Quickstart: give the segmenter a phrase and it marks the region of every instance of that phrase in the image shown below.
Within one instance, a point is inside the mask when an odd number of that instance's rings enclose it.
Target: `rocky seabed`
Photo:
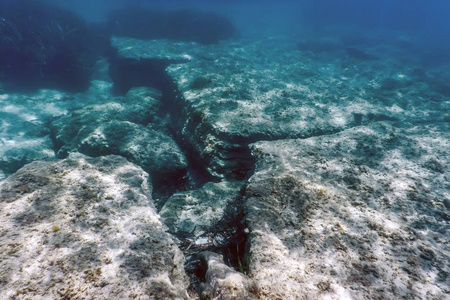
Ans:
[[[450,295],[450,133],[449,68],[422,69],[412,57],[407,65],[397,57],[398,49],[391,45],[372,46],[368,50],[374,56],[336,46],[316,54],[280,36],[262,40],[235,39],[212,44],[112,37],[112,44],[118,53],[113,59],[98,61],[89,90],[77,93],[46,89],[27,94],[11,93],[0,94],[0,299],[448,299]]]

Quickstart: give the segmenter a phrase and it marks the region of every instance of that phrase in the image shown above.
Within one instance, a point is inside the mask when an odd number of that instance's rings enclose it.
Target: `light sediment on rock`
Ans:
[[[78,151],[91,156],[120,155],[150,172],[154,188],[164,186],[155,195],[155,203],[170,232],[180,240],[174,241],[166,232],[149,200],[145,172],[121,158],[109,156],[97,159],[75,156],[60,162],[30,164],[3,183],[1,193],[3,217],[0,283],[21,285],[8,291],[13,294],[48,295],[39,286],[49,287],[48,292],[65,298],[88,294],[100,297],[117,292],[120,297],[184,298],[187,286],[182,268],[183,259],[174,242],[183,250],[187,260],[186,272],[192,276],[191,289],[201,286],[204,298],[249,297],[264,299],[333,299],[358,298],[409,299],[444,298],[449,292],[449,192],[449,68],[426,69],[404,61],[403,48],[379,43],[356,48],[335,37],[331,44],[299,45],[292,39],[274,37],[263,40],[238,39],[211,45],[163,40],[145,41],[113,36],[112,46],[117,52],[111,60],[110,78],[106,73],[106,59],[99,63],[96,78],[87,92],[72,95],[45,90],[29,96],[0,95],[0,180],[31,160],[53,158],[39,155],[50,149],[49,130],[60,159]],[[207,271],[204,279],[198,267],[197,254],[206,249],[218,252],[199,255]],[[62,288],[59,292],[49,286],[54,278]],[[57,275],[39,276],[38,268]],[[244,203],[241,192],[243,182],[247,179]],[[125,96],[113,96],[114,87]],[[247,277],[232,270],[230,266],[246,273]]]
[[[250,270],[249,275],[258,285],[260,299],[300,299],[306,297],[317,299],[370,298],[396,299],[403,298],[419,299],[444,297],[449,293],[450,271],[447,261],[450,256],[448,244],[450,214],[448,213],[450,172],[448,168],[450,156],[450,140],[448,124],[421,125],[410,128],[397,128],[385,122],[374,125],[349,129],[338,134],[301,140],[286,140],[270,142],[259,142],[252,145],[254,154],[258,156],[256,172],[250,179],[247,189],[247,222],[250,230],[249,241]]]
[[[164,119],[159,110],[161,105],[160,101],[161,93],[157,90],[146,88],[134,88],[124,97],[117,97],[95,105],[89,105],[81,109],[76,110],[52,122],[51,128],[55,143],[59,146],[58,157],[64,157],[71,152],[80,152],[92,156],[96,156],[112,154],[121,155],[154,175],[155,183],[170,183],[182,181],[187,171],[187,161],[181,150],[172,138],[163,131]]]
[[[50,160],[55,158],[52,141],[49,136],[50,132],[47,125],[48,120],[53,117],[67,112],[67,107],[66,94],[55,90],[41,90],[32,95],[12,94],[0,94],[0,172],[7,176],[12,174],[24,165],[35,160]]]
[[[194,236],[198,236],[206,231],[208,227],[215,226],[224,216],[226,207],[238,197],[243,186],[243,182],[233,181],[224,181],[217,183],[211,182],[196,190],[176,193],[170,198],[166,202],[159,213],[170,230],[175,233],[178,232],[188,233]]]
[[[200,46],[186,51],[192,58],[189,63],[169,66],[166,71],[174,80],[182,96],[179,100],[184,108],[185,121],[182,127],[184,138],[202,160],[209,172],[215,176],[229,178],[242,178],[252,167],[253,162],[247,150],[247,144],[260,140],[272,140],[290,138],[304,138],[333,133],[355,126],[386,120],[402,120],[406,122],[443,120],[448,114],[449,102],[431,86],[430,79],[425,76],[419,77],[414,66],[405,66],[390,58],[375,60],[350,60],[339,47],[325,57],[299,51],[291,39],[273,38],[260,41],[240,40],[209,46]],[[393,89],[387,89],[383,83],[390,80],[396,83]],[[388,53],[396,47],[384,46],[383,51]]]
[[[122,298],[186,299],[188,282],[183,269],[183,256],[170,235],[165,232],[166,227],[161,223],[150,196],[151,189],[147,174],[140,168],[117,156],[107,156],[99,158],[91,158],[78,154],[72,154],[68,159],[54,162],[36,162],[29,164],[0,184],[1,218],[0,233],[0,281],[2,285],[2,297],[43,299],[72,298]]]

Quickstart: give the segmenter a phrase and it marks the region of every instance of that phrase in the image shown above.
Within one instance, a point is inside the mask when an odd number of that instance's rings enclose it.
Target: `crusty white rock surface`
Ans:
[[[189,191],[176,193],[167,200],[159,213],[166,224],[172,232],[178,232],[189,233],[194,236],[198,236],[205,231],[205,228],[213,226],[224,217],[225,210],[228,204],[235,200],[239,195],[244,183],[237,181],[224,181],[218,183],[210,182],[198,189]]]
[[[162,208],[163,221],[178,237],[189,261],[187,272],[198,274],[193,257],[202,247],[242,254],[241,209],[236,201],[228,211],[225,207],[240,190],[240,183],[231,180],[245,180],[255,171],[246,188],[245,219],[249,229],[248,256],[238,262],[256,287],[250,291],[260,299],[445,299],[450,293],[449,243],[450,199],[449,190],[450,74],[448,66],[428,67],[420,63],[420,56],[394,44],[371,43],[358,50],[377,57],[366,59],[339,40],[325,51],[298,44],[295,38],[272,37],[261,40],[238,39],[209,45],[161,40],[146,41],[114,37],[112,41],[124,68],[111,66],[117,92],[129,92],[123,97],[114,97],[105,59],[99,63],[91,89],[76,95],[44,90],[32,95],[0,95],[0,181],[31,160],[54,159],[48,134],[50,121],[51,136],[61,158],[75,151],[94,156],[118,154],[150,171],[154,180],[174,179],[173,194]],[[144,171],[117,157],[91,159],[74,155],[68,161],[32,163],[5,181],[1,187],[0,230],[0,285],[17,298],[128,297],[164,299],[187,297],[182,257],[153,209]],[[226,267],[215,254],[202,258],[212,274],[205,279],[203,297],[219,298],[224,295],[219,280],[232,286],[231,296],[246,292],[226,283],[226,274],[244,278]],[[192,191],[183,191],[185,175],[198,172],[223,180]],[[163,89],[166,95],[147,87],[153,84]],[[169,127],[184,150],[168,135]],[[206,227],[214,228],[214,232],[202,232]],[[189,172],[186,157],[192,158]]]
[[[404,57],[397,53],[398,49],[389,45],[382,45],[371,50],[383,56],[376,60],[359,60],[351,57],[340,47],[323,55],[300,51],[292,39],[273,37],[263,40],[235,40],[219,44],[189,48],[186,52],[193,57],[189,63],[168,66],[167,72],[174,80],[182,96],[179,100],[184,109],[185,119],[183,135],[202,159],[209,172],[217,177],[236,178],[251,169],[245,148],[247,144],[255,141],[294,138],[302,138],[333,133],[356,126],[384,120],[401,120],[405,122],[448,120],[450,104],[446,95],[450,89],[436,79],[441,77],[448,81],[448,73],[444,71],[427,72],[412,64],[406,64],[399,59]]]
[[[1,183],[0,188],[0,273],[1,297],[7,299],[186,299],[188,282],[183,269],[183,256],[161,222],[154,208],[150,194],[151,190],[147,174],[140,168],[117,156],[107,156],[99,158],[91,158],[78,154],[72,154],[68,159],[52,162],[34,162],[27,165]]]
[[[450,129],[448,123],[422,124],[408,128],[396,127],[385,122],[353,128],[334,135],[301,139],[253,143],[253,152],[258,158],[256,172],[250,179],[246,194],[247,222],[250,230],[249,241],[249,276],[257,282],[259,299],[446,299],[450,292],[450,237]]]
[[[242,273],[234,270],[225,264],[222,257],[216,253],[208,251],[204,251],[198,255],[202,263],[203,268],[206,270],[205,281],[201,286],[201,291],[200,295],[201,299],[233,300],[240,299],[255,300],[256,285],[249,278]]]

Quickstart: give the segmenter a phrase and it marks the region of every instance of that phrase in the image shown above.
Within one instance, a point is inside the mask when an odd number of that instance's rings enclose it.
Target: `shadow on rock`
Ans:
[[[229,20],[222,16],[214,14],[183,10],[175,11],[157,11],[141,8],[131,8],[121,9],[114,12],[109,15],[107,23],[107,27],[112,35],[127,36],[142,39],[167,39],[197,42],[207,44],[217,43],[221,40],[230,38],[235,34],[235,30]]]

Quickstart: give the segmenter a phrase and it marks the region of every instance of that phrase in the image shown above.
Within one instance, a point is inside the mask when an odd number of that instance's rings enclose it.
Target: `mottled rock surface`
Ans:
[[[205,231],[206,228],[216,225],[218,221],[224,217],[225,210],[228,204],[232,203],[239,196],[244,183],[237,181],[223,181],[218,183],[211,182],[204,185],[199,189],[183,192],[176,193],[168,199],[162,208],[159,212],[165,223],[172,232],[189,233],[195,236],[198,236]]]
[[[153,174],[155,178],[161,181],[174,182],[181,180],[186,173],[187,163],[185,156],[172,138],[163,131],[164,122],[164,115],[159,111],[161,104],[160,100],[161,94],[158,90],[146,88],[134,88],[124,97],[114,97],[103,103],[90,105],[72,112],[52,122],[51,129],[56,144],[60,147],[57,153],[59,157],[64,157],[71,152],[80,152],[92,156],[114,154],[123,156]]]
[[[40,95],[0,95],[0,180],[31,160],[54,159],[54,155],[41,155],[54,148],[61,159],[78,151],[94,157],[117,154],[149,171],[155,191],[155,205],[186,258],[186,273],[192,276],[189,292],[196,289],[203,298],[222,299],[234,298],[284,299],[446,299],[450,293],[449,189],[450,75],[448,65],[424,66],[416,52],[381,41],[353,45],[338,37],[314,44],[314,38],[302,42],[294,38],[274,37],[258,40],[234,39],[211,45],[163,40],[146,41],[113,36],[112,47],[118,52],[109,59],[99,62],[91,89],[82,94],[61,94],[43,89]],[[134,297],[136,293],[157,299],[185,297],[186,285],[182,269],[183,260],[158,218],[152,205],[128,204],[142,192],[150,202],[144,179],[123,182],[125,174],[146,174],[122,159],[114,158],[116,165],[98,166],[113,159],[108,157],[96,159],[73,157],[62,162],[33,163],[5,181],[1,195],[3,224],[0,283],[8,286],[22,278],[37,278],[37,289],[32,284],[8,290],[21,296],[54,292],[51,284],[44,292],[39,288],[54,279],[40,276],[37,267],[56,272],[58,284],[64,285],[58,295],[67,298],[94,290],[104,296],[117,290],[120,297]],[[110,252],[111,261],[90,257],[102,248]],[[159,270],[162,279],[147,285],[153,273],[152,265]],[[45,235],[41,244],[31,237],[31,230]],[[53,177],[41,166],[57,166]],[[10,263],[18,257],[29,258],[23,264]],[[68,208],[56,218],[60,203]],[[199,267],[201,260],[207,273],[202,277]],[[108,284],[110,278],[124,281],[116,285]],[[172,181],[173,185],[160,187],[161,181]],[[24,245],[23,238],[32,240],[34,246]],[[118,234],[113,233],[115,221],[121,229]],[[244,200],[241,186],[247,180]],[[25,182],[14,186],[4,187],[16,181]],[[205,249],[217,252],[199,255]],[[44,189],[56,195],[53,200]],[[230,266],[246,274],[237,274]],[[49,145],[49,131],[54,145]]]
[[[225,264],[222,257],[216,253],[208,251],[204,251],[198,255],[202,263],[202,266],[205,271],[205,283],[201,285],[201,291],[200,295],[201,299],[233,300],[234,299],[255,299],[256,286],[249,278],[242,273],[236,271]]]
[[[449,103],[442,91],[436,88],[432,73],[423,73],[412,64],[406,64],[394,58],[400,55],[394,47],[383,45],[371,50],[380,54],[379,60],[360,60],[352,58],[340,48],[321,56],[298,50],[292,40],[275,38],[258,41],[242,40],[226,42],[216,45],[195,47],[186,51],[192,58],[189,63],[169,66],[166,71],[174,80],[182,96],[179,100],[184,108],[185,122],[182,126],[183,136],[201,158],[209,172],[215,176],[231,178],[245,177],[252,164],[246,145],[254,141],[307,137],[333,133],[356,126],[383,120],[399,120],[410,122],[415,119],[434,121],[448,119]],[[438,71],[444,78],[448,78],[446,72]]]
[[[0,188],[0,258],[0,282],[2,297],[18,299],[157,299],[186,299],[188,281],[183,269],[183,256],[166,230],[154,208],[150,194],[151,190],[147,174],[140,168],[117,156],[107,156],[99,158],[91,158],[78,154],[72,154],[68,159],[52,162],[35,162],[27,165],[1,183]]]
[[[258,285],[258,298],[264,299],[445,299],[450,293],[449,241],[450,165],[450,128],[448,123],[428,123],[405,128],[384,122],[368,126],[360,126],[327,136],[269,142],[259,142],[252,145],[253,152],[258,158],[255,174],[250,178],[246,193],[247,222],[249,227],[249,275]]]
[[[73,94],[56,90],[42,89],[38,91],[26,93],[2,93],[0,81],[0,181],[16,171],[27,163],[38,160],[50,160],[55,158],[54,144],[50,137],[50,130],[49,125],[52,120],[73,110],[78,109],[90,104],[103,101],[109,98],[112,83],[100,80],[92,80],[90,89],[83,93]],[[100,61],[97,65],[96,69],[101,74],[100,69],[104,67],[105,61]]]

